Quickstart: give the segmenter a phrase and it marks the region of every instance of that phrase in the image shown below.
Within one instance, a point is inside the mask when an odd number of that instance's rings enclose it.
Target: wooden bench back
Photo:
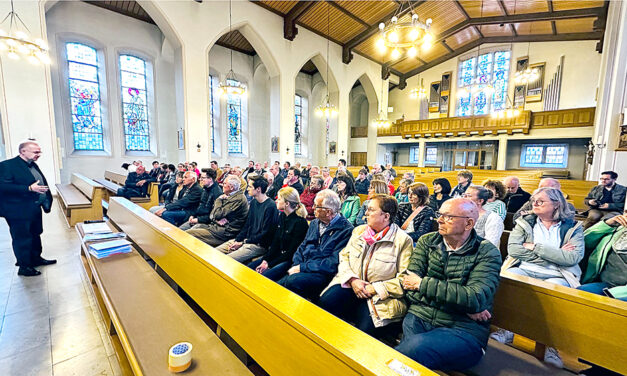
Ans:
[[[145,252],[268,373],[274,375],[304,375],[309,374],[332,375],[398,375],[387,366],[387,362],[396,359],[425,375],[437,375],[431,371],[300,297],[145,210],[123,198],[114,197],[110,199],[109,218]]]
[[[79,190],[88,198],[93,201],[95,192],[98,189],[103,189],[102,185],[88,178],[81,174],[77,173],[73,173],[71,177],[71,184]]]
[[[105,179],[111,181],[115,183],[123,186],[125,184],[127,176],[123,174],[118,173],[106,170],[105,173]]]
[[[493,324],[546,345],[622,374],[627,374],[627,362],[625,362],[625,340],[627,336],[627,303],[597,295],[527,277],[515,275],[504,272],[495,298],[494,307]]]

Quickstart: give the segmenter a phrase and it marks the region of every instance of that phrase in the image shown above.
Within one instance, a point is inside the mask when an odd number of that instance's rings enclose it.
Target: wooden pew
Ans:
[[[82,242],[81,257],[91,288],[110,335],[124,375],[172,375],[168,370],[168,351],[171,346],[183,340],[192,343],[193,365],[184,374],[197,375],[253,375],[183,300],[150,266],[137,251],[127,254],[121,254],[98,260],[88,253],[88,243]],[[82,224],[77,224],[77,231],[82,240]]]
[[[182,289],[245,351],[270,375],[399,375],[386,365],[392,360],[396,360],[425,376],[436,374],[357,329],[259,274],[125,199],[115,197],[110,200],[109,217],[123,231]]]
[[[104,189],[101,185],[82,175],[77,173],[72,173],[71,184],[55,184],[57,191],[59,204],[69,226],[72,227],[77,223],[87,220],[100,220],[103,218],[102,205],[102,200],[104,193]]]
[[[546,345],[621,374],[627,374],[627,364],[624,357],[626,348],[625,343],[627,336],[627,303],[617,300],[549,283],[535,279],[503,272],[494,303],[493,325],[534,340],[540,344]]]
[[[104,179],[93,179],[102,185],[106,190],[104,200],[108,206],[109,198],[117,195],[117,190],[125,185],[127,176],[125,175],[107,170],[104,175]],[[135,197],[131,198],[131,201],[146,209],[148,209],[159,204],[158,188],[158,183],[152,182],[148,188],[148,197]]]

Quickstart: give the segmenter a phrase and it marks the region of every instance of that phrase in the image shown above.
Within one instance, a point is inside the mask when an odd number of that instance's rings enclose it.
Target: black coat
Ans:
[[[268,262],[269,267],[273,267],[283,262],[291,262],[293,256],[297,249],[303,241],[308,230],[308,224],[307,220],[297,215],[295,211],[288,216],[281,212],[278,225],[273,237],[272,243],[267,254],[262,258]]]
[[[147,196],[149,187],[151,182],[155,182],[156,180],[155,178],[151,177],[149,173],[145,172],[141,175],[136,172],[132,172],[127,175],[124,187],[125,190],[132,192],[131,196],[138,196],[140,197]],[[137,186],[137,183],[142,180],[144,180],[147,182],[141,186]]]
[[[203,187],[202,195],[200,201],[200,203],[196,211],[195,216],[199,218],[199,223],[209,223],[209,216],[213,208],[215,200],[223,193],[222,190],[217,182],[215,182],[209,187]]]
[[[528,202],[531,196],[528,192],[524,191],[520,186],[514,194],[509,193],[505,196],[504,201],[506,205],[507,212],[517,213],[524,204]]]
[[[39,194],[29,190],[29,186],[36,182],[35,178],[32,174],[27,163],[20,156],[0,162],[0,217],[12,219],[29,219],[41,214],[40,207],[42,207],[46,213],[50,212],[53,199],[50,191],[46,192],[46,200],[42,205],[38,204]],[[43,178],[42,184],[47,186],[48,182],[36,163],[32,162],[34,166]]]
[[[202,194],[202,189],[196,182],[190,187],[184,186],[179,192],[177,201],[175,201],[165,206],[165,209],[169,211],[176,211],[183,210],[189,215],[193,215],[196,211],[198,207]]]

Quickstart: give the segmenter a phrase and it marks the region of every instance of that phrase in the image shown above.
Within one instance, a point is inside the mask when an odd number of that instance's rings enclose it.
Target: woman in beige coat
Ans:
[[[323,293],[318,303],[319,306],[338,317],[355,324],[360,330],[375,336],[383,334],[380,329],[393,322],[400,321],[405,315],[407,307],[403,299],[404,293],[400,279],[406,272],[413,246],[412,239],[393,222],[399,206],[395,199],[389,195],[378,194],[371,199],[366,212],[367,224],[355,228],[347,245],[340,253],[338,270],[337,274]]]

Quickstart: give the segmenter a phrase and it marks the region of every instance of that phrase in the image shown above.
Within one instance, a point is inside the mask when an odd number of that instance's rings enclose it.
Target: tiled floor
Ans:
[[[45,258],[58,260],[58,264],[39,268],[43,275],[35,277],[17,277],[9,230],[5,220],[0,217],[0,374],[20,376],[30,375],[81,376],[122,374],[105,328],[84,276],[79,256],[79,241],[74,230],[68,228],[56,204],[52,213],[44,215],[43,254]]]

